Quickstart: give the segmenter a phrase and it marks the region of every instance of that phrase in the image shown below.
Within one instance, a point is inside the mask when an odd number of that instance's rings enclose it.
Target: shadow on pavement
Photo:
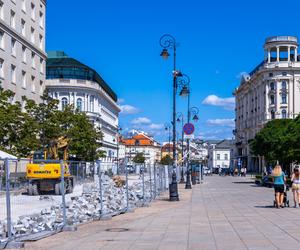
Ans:
[[[268,205],[266,206],[253,206],[256,208],[273,208],[274,210],[274,206],[272,205]]]

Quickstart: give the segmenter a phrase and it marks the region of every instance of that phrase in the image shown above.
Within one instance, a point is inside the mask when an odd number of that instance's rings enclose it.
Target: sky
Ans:
[[[121,110],[119,123],[125,133],[134,128],[148,132],[161,142],[168,140],[168,134],[164,128],[172,119],[172,76],[173,58],[164,61],[160,56],[161,48],[159,42],[161,35],[170,34],[176,38],[177,50],[177,69],[190,77],[191,105],[199,109],[199,120],[196,124],[195,138],[204,139],[216,139],[231,138],[234,127],[234,98],[232,93],[239,84],[241,73],[250,71],[263,60],[264,52],[262,48],[266,37],[280,35],[292,35],[299,36],[300,28],[300,19],[298,13],[300,2],[296,0],[291,1],[267,0],[233,0],[184,0],[125,0],[96,0],[74,1],[51,0],[47,2],[47,15],[46,46],[47,50],[63,50],[70,56],[95,69],[117,94]],[[187,109],[187,99],[177,95],[177,111],[183,113],[186,123]],[[177,124],[179,136],[181,126]]]

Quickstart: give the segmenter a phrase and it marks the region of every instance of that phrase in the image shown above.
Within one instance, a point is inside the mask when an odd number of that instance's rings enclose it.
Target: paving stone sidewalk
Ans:
[[[272,189],[255,186],[250,178],[213,176],[205,178],[205,183],[194,186],[192,190],[185,190],[183,185],[179,185],[180,202],[167,202],[168,195],[152,203],[150,207],[140,208],[133,213],[125,214],[114,218],[110,221],[104,221],[94,222],[80,226],[77,232],[65,232],[36,242],[26,243],[26,249],[52,249],[73,250],[78,249],[123,250],[132,249],[136,250],[153,249],[171,250],[226,249],[300,249],[300,209],[291,208],[277,209],[272,207],[274,195]],[[119,229],[129,230],[122,232],[115,232]],[[291,203],[293,203],[291,193],[289,193]]]

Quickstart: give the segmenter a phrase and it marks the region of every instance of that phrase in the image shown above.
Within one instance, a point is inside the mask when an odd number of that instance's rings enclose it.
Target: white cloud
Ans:
[[[210,130],[199,133],[199,136],[197,136],[201,139],[208,140],[214,140],[231,139],[232,137],[232,128],[221,128],[223,129],[218,129]]]
[[[150,128],[148,129],[155,130],[161,130],[165,127],[164,126],[163,124],[159,124],[151,123],[148,127]]]
[[[225,109],[229,110],[233,110],[235,106],[235,99],[234,97],[224,98],[219,97],[215,95],[208,95],[202,102],[202,104],[215,106],[219,106],[224,108]]]
[[[234,119],[211,119],[207,120],[207,122],[208,125],[220,126],[231,127],[235,127],[235,123]]]
[[[117,103],[120,104],[124,103],[125,101],[126,100],[122,98],[118,98]]]
[[[121,110],[121,114],[135,114],[139,112],[139,109],[133,106],[129,105],[124,104],[126,105],[121,105],[119,106]]]
[[[151,120],[149,118],[145,117],[139,117],[134,119],[130,122],[133,124],[136,125],[143,125],[150,124],[151,122]]]

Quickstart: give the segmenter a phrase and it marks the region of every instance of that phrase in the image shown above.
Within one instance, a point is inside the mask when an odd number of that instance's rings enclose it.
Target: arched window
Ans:
[[[282,119],[286,119],[287,117],[287,112],[284,108],[282,111]]]
[[[94,112],[94,98],[92,95],[90,98],[90,111],[93,112]]]
[[[76,102],[76,106],[77,110],[81,112],[82,110],[82,99],[80,98],[78,98]]]
[[[282,99],[282,104],[286,104],[287,102],[287,96],[284,92],[281,97]]]
[[[270,104],[275,104],[275,97],[276,96],[272,95],[270,97]]]
[[[287,88],[287,83],[288,82],[284,81],[282,83],[282,90],[286,90]]]
[[[275,111],[273,109],[271,112],[271,119],[275,119]]]
[[[64,98],[62,98],[61,102],[62,106],[62,110],[66,109],[65,108],[68,104],[68,100],[65,96]]]
[[[275,90],[275,83],[273,82],[270,83],[270,88],[271,90]]]

